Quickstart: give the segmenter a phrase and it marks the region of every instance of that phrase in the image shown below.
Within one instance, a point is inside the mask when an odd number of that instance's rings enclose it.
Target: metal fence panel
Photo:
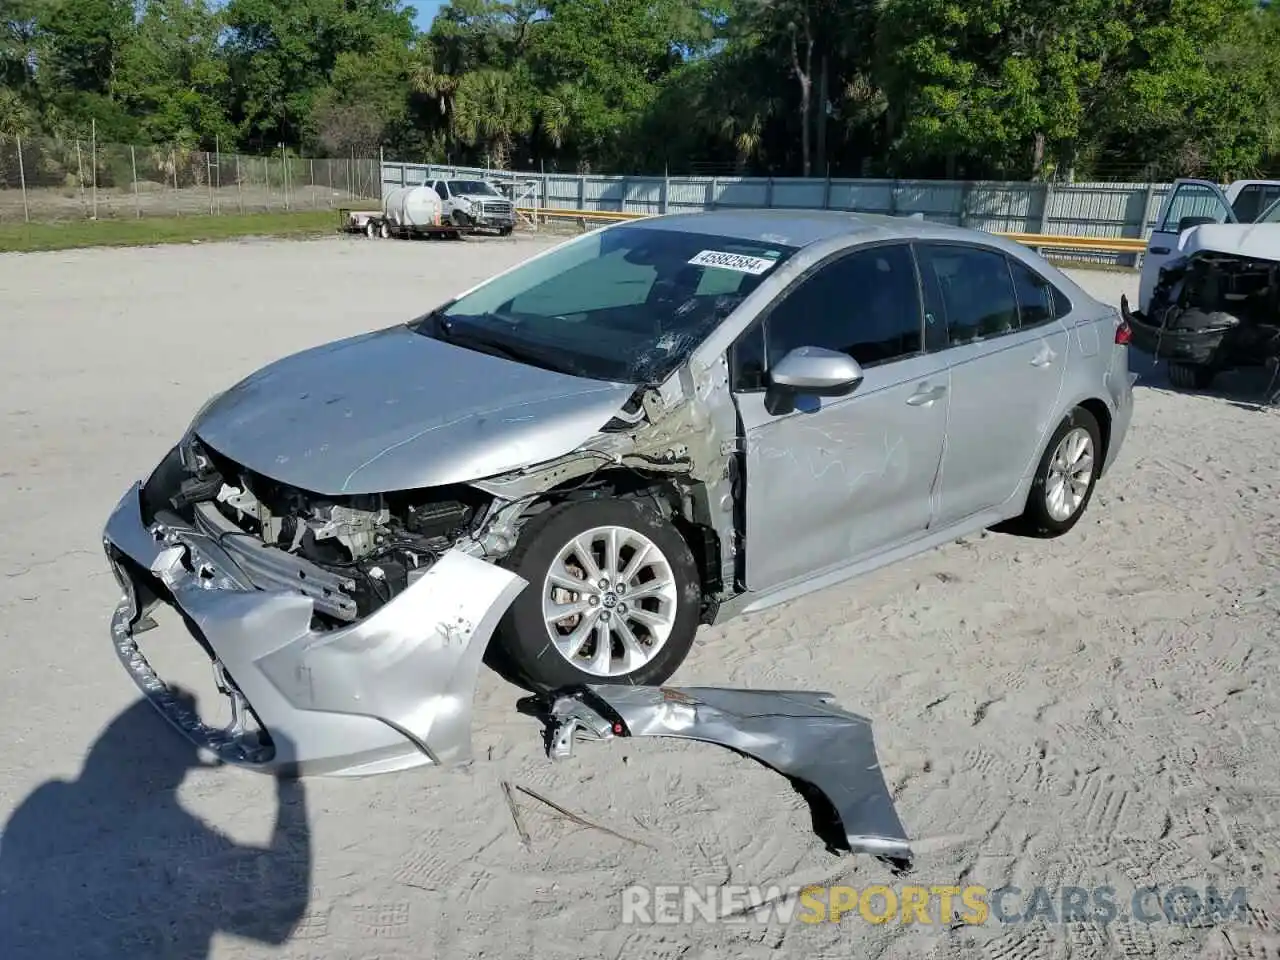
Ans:
[[[387,187],[422,181],[441,174],[536,182],[543,207],[566,209],[651,213],[674,213],[726,208],[754,208],[831,209],[899,216],[922,214],[927,220],[999,232],[1059,234],[1110,237],[1143,237],[1149,232],[1169,184],[1126,183],[1077,183],[979,182],[867,179],[618,176],[549,174],[423,164],[388,163],[382,172]]]
[[[367,158],[256,157],[162,145],[135,146],[49,138],[27,139],[0,137],[0,223],[211,215],[273,211],[331,209],[377,199],[381,196],[379,160]]]

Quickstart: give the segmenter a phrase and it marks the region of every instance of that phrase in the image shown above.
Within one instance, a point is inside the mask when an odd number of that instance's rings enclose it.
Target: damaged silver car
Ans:
[[[912,220],[828,212],[730,211],[656,218],[599,229],[541,254],[409,322],[281,358],[208,402],[164,462],[125,495],[106,526],[106,548],[124,595],[112,622],[119,658],[160,709],[191,736],[233,763],[306,772],[364,773],[468,758],[471,693],[492,633],[495,662],[535,690],[589,683],[660,684],[678,669],[701,626],[763,609],[1006,520],[1042,537],[1071,530],[1124,439],[1133,406],[1121,318],[1029,250],[991,235]],[[163,605],[179,610],[234,706],[232,726],[217,731],[179,709],[137,643]]]

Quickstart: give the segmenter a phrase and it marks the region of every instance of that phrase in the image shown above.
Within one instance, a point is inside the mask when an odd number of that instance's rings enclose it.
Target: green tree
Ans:
[[[121,55],[134,30],[134,6],[132,0],[52,0],[37,8],[37,27],[41,44],[41,70],[50,86],[64,91],[91,94],[107,94],[111,92]]]
[[[133,36],[122,53],[115,84],[116,96],[138,120],[138,129],[148,141],[212,147],[218,140],[231,144],[235,134],[225,112],[230,80],[226,63],[221,54],[219,39],[223,24],[221,17],[205,0],[148,0]]]
[[[299,144],[310,122],[317,97],[328,84],[342,54],[351,54],[371,65],[390,41],[405,50],[415,36],[410,11],[394,0],[231,0],[225,13],[230,36],[226,44],[233,93],[231,110],[246,143],[263,150],[277,143]]]

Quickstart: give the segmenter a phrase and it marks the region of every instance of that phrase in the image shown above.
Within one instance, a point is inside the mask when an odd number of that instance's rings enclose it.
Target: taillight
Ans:
[[[1127,345],[1131,342],[1132,336],[1132,329],[1127,321],[1121,321],[1116,330],[1115,335],[1115,344],[1120,345]]]

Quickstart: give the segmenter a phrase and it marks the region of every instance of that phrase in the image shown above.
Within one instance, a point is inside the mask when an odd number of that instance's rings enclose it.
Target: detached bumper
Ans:
[[[186,736],[224,762],[268,772],[301,775],[365,776],[427,764],[455,765],[471,760],[471,715],[474,692],[484,653],[499,619],[527,583],[499,567],[458,552],[447,553],[412,586],[364,620],[336,630],[312,630],[313,601],[299,593],[258,590],[214,539],[172,514],[160,513],[150,527],[143,523],[139,485],[135,484],[115,508],[104,531],[104,546],[123,595],[111,619],[112,640],[122,664],[152,705]],[[161,602],[174,606],[211,659],[220,687],[231,700],[234,721],[225,729],[211,728],[192,713],[153,670],[136,643],[135,628],[148,611]]]

